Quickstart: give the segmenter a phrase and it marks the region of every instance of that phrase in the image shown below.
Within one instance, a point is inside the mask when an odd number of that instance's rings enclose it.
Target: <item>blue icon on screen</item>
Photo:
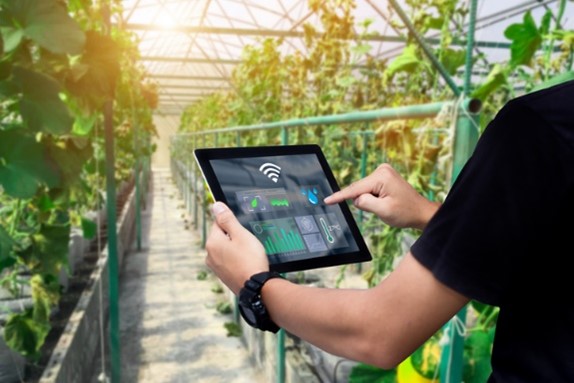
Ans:
[[[312,205],[316,205],[319,203],[319,199],[318,195],[319,193],[316,187],[312,187],[314,188],[302,188],[301,190],[301,194],[307,197],[307,199]]]

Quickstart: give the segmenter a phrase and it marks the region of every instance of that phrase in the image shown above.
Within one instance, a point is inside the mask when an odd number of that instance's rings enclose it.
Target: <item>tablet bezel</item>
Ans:
[[[320,147],[314,144],[301,145],[263,146],[228,148],[199,148],[194,150],[194,156],[212,195],[215,201],[221,201],[229,205],[219,181],[210,163],[211,160],[255,157],[284,156],[295,156],[305,154],[312,154],[316,156],[331,188],[335,192],[340,190],[333,173]],[[280,272],[292,272],[370,261],[372,257],[350,209],[346,202],[340,202],[339,205],[348,227],[357,246],[357,251],[326,255],[318,257],[280,263],[270,264],[270,270]]]

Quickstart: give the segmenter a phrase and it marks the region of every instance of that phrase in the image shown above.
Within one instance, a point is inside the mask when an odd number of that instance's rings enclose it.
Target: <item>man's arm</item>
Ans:
[[[325,289],[301,286],[284,280],[272,279],[267,282],[262,291],[263,300],[273,320],[288,331],[334,354],[386,368],[393,367],[406,357],[431,336],[469,300],[441,283],[409,253],[394,271],[375,288],[364,290]],[[253,274],[269,269],[267,257],[260,242],[238,222],[235,216],[224,204],[217,202],[214,206],[215,222],[206,245],[208,254],[206,263],[236,295],[245,281]]]
[[[409,253],[408,253],[395,270],[377,286],[371,289],[363,290],[325,289],[295,285],[285,280],[273,279],[266,283],[262,291],[263,300],[273,320],[281,327],[303,339],[331,353],[386,369],[394,367],[413,352],[464,306],[470,300],[440,282]]]

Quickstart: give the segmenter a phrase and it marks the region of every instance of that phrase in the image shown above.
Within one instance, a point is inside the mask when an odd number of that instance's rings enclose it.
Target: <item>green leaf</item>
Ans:
[[[73,120],[66,105],[60,98],[59,94],[61,90],[60,85],[53,79],[41,73],[36,72],[20,67],[14,67],[14,81],[20,88],[23,94],[20,104],[20,110],[24,121],[28,127],[34,131],[44,131],[58,135],[69,133],[72,130]]]
[[[12,63],[8,61],[1,61],[0,64],[0,81],[3,81],[9,78],[12,73]]]
[[[450,75],[454,75],[459,67],[465,64],[466,57],[466,50],[456,50],[448,48],[443,50],[441,54],[441,61],[443,65]]]
[[[416,68],[420,65],[421,61],[416,54],[416,48],[414,45],[406,46],[401,55],[397,57],[391,62],[386,70],[387,75],[391,77],[398,72],[405,72],[410,73],[414,72]]]
[[[41,194],[38,199],[36,203],[36,204],[38,208],[41,212],[47,212],[53,209],[54,209],[55,205],[54,201],[46,194]]]
[[[90,134],[94,127],[96,122],[99,117],[96,113],[86,116],[80,114],[76,116],[75,122],[74,122],[72,131],[75,135],[82,136],[86,136]]]
[[[48,163],[44,146],[36,141],[33,137],[21,133],[17,131],[12,130],[10,131],[0,131],[0,185],[2,185],[6,193],[15,198],[32,198],[36,192],[39,185],[43,183],[50,187],[54,187],[58,185],[60,181],[59,175]]]
[[[37,356],[41,347],[44,343],[46,337],[50,329],[49,323],[35,321],[32,317],[32,309],[20,314],[12,314],[8,319],[4,329],[4,338],[8,346],[15,351],[25,356],[29,356],[33,357]]]
[[[68,261],[67,257],[69,249],[70,225],[54,225],[42,224],[39,232],[32,236],[32,245],[22,251],[18,252],[18,256],[24,264],[34,272],[47,275],[58,276],[62,266],[68,265]]]
[[[433,337],[420,346],[410,357],[412,365],[416,372],[426,378],[430,379],[435,376],[439,368],[441,353],[441,348],[438,343],[437,339]]]
[[[562,73],[555,76],[549,79],[534,87],[531,91],[532,92],[544,89],[553,86],[569,81],[574,80],[574,71],[569,71]]]
[[[366,43],[362,43],[352,47],[351,50],[354,53],[361,56],[366,54],[370,52],[372,50],[372,46],[370,44]]]
[[[81,220],[81,224],[83,232],[83,237],[87,239],[94,239],[97,233],[97,223],[92,220],[82,217]]]
[[[427,29],[443,30],[442,29],[445,21],[443,17],[440,18],[430,17],[425,20],[425,25]]]
[[[57,0],[29,0],[7,1],[2,1],[6,16],[12,19],[11,33],[15,34],[20,33],[32,40],[42,47],[56,54],[69,54],[76,55],[81,54],[85,43],[85,36],[81,28],[69,15],[66,8]],[[12,50],[15,42],[11,42]]]
[[[543,35],[548,34],[550,29],[550,26],[552,18],[552,12],[549,8],[544,15],[541,21],[541,24],[539,30],[540,34]]]
[[[523,23],[518,23],[510,25],[504,32],[505,37],[513,41],[510,48],[511,52],[510,66],[514,67],[521,65],[529,65],[535,53],[541,45],[542,41],[542,37],[531,15],[530,11],[527,11],[524,16]]]
[[[384,370],[380,368],[365,364],[361,364],[354,366],[349,377],[349,383],[396,383],[396,370]]]
[[[487,381],[490,375],[492,370],[490,361],[491,357],[492,344],[494,336],[494,327],[490,331],[475,331],[471,332],[465,341],[463,375],[463,381],[470,383],[481,383]]]
[[[52,308],[58,303],[60,296],[60,286],[57,277],[50,275],[34,275],[30,281],[30,283],[34,305],[33,306],[33,319],[40,322],[49,322]]]
[[[120,75],[120,51],[117,43],[109,37],[94,31],[87,32],[87,39],[84,53],[81,62],[76,65],[73,69],[74,75],[67,84],[67,88],[71,90],[75,95],[85,100],[95,110],[100,108],[103,101],[114,96],[117,81]]]
[[[84,164],[90,159],[93,153],[93,149],[91,145],[86,145],[82,148],[78,147],[73,139],[67,139],[67,140],[48,146],[48,152],[50,157],[58,167],[61,175],[61,185],[65,186],[73,184],[78,180],[83,169]]]
[[[20,29],[17,29],[4,27],[0,29],[2,35],[3,45],[3,52],[10,52],[17,48],[20,44],[24,36],[24,31]]]
[[[14,265],[16,260],[11,255],[12,249],[16,243],[9,234],[4,228],[4,227],[0,225],[0,275],[3,269]]]
[[[474,90],[471,97],[477,98],[484,101],[488,96],[499,88],[503,85],[507,83],[507,74],[505,69],[500,65],[496,64],[491,71],[488,76],[485,82]]]

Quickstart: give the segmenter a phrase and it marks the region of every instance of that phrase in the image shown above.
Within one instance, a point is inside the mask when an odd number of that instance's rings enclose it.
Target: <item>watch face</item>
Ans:
[[[239,305],[239,308],[240,312],[247,323],[253,326],[257,323],[257,321],[254,313],[253,310],[242,305]]]

